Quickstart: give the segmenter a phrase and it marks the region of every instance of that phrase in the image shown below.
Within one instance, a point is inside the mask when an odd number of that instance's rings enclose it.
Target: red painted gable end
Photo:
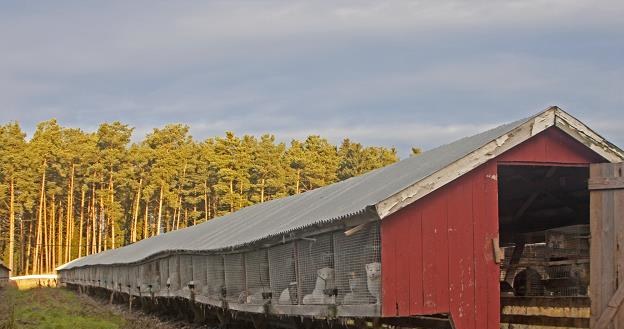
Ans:
[[[450,313],[457,329],[498,329],[500,320],[499,266],[493,260],[492,239],[498,236],[498,203],[497,164],[504,163],[582,165],[606,161],[595,153],[554,126],[546,130],[390,216],[381,221],[382,264],[382,316],[387,317],[401,317],[442,313]]]

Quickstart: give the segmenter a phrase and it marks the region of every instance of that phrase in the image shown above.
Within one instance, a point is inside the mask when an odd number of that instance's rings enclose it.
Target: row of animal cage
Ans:
[[[339,304],[379,304],[381,273],[379,227],[378,223],[369,223],[362,229],[352,234],[342,231],[335,231],[265,248],[244,252],[236,252],[217,254],[170,254],[164,257],[133,265],[99,265],[61,271],[59,274],[63,282],[104,287],[111,290],[121,290],[129,293],[184,295],[192,291],[194,295],[244,304],[264,304],[268,302],[290,305]]]
[[[501,265],[501,287],[503,295],[516,296],[539,296],[564,297],[587,296],[589,283],[589,247],[590,230],[588,225],[573,225],[536,232],[518,234],[514,239],[521,242],[511,243],[503,248],[505,255],[505,260]]]

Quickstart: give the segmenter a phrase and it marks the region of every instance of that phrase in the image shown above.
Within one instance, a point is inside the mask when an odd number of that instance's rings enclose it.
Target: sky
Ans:
[[[232,131],[239,135],[272,133],[282,142],[316,133],[338,144],[345,136],[365,144],[396,147],[404,158],[412,146],[427,149],[537,112],[556,104],[623,148],[624,142],[624,1],[531,0],[521,1],[251,1],[0,1],[0,123],[18,121],[31,136],[38,122],[55,117],[63,125],[94,131],[100,123],[118,120],[135,127],[135,140],[168,123],[185,123],[198,140]]]

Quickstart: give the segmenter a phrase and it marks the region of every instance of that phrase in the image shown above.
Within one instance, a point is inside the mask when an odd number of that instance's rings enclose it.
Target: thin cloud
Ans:
[[[151,1],[91,3],[64,1],[30,7],[20,3],[0,11],[0,40],[4,40],[0,58],[0,121],[19,120],[30,133],[38,121],[56,117],[64,124],[93,130],[100,122],[119,120],[136,127],[135,139],[168,122],[188,123],[197,140],[232,130],[238,134],[271,132],[284,141],[317,132],[337,142],[346,136],[370,144],[397,146],[404,155],[412,144],[428,148],[533,113],[549,105],[560,105],[583,120],[602,122],[618,116],[624,101],[624,72],[621,64],[624,3],[619,1],[593,2],[576,0],[532,1],[347,1],[189,2],[182,6],[177,3]],[[606,125],[607,137],[624,144],[624,133]]]

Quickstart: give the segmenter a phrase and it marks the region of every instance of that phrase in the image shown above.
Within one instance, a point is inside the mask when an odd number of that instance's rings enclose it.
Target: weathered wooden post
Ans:
[[[624,163],[619,163],[591,164],[589,185],[590,195],[590,226],[591,232],[590,259],[590,284],[591,312],[590,329],[613,329],[624,328],[624,311],[621,307],[624,297]]]

